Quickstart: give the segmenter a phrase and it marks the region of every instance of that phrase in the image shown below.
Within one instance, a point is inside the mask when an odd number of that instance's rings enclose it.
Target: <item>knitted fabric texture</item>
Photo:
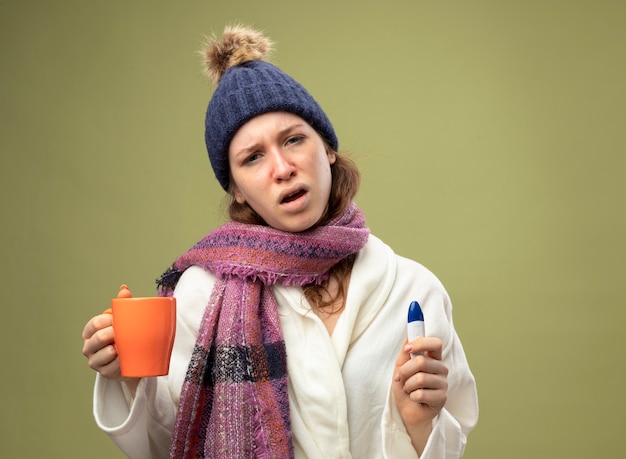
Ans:
[[[198,265],[216,274],[217,280],[202,319],[200,329],[182,388],[170,452],[170,458],[290,458],[294,456],[291,433],[289,409],[286,350],[272,288],[272,284],[299,285],[324,282],[332,266],[344,258],[361,250],[367,241],[369,233],[362,212],[353,202],[345,213],[328,224],[302,233],[287,233],[268,227],[229,222],[209,234],[178,259],[159,281],[159,295],[170,296],[179,277],[189,266]]]
[[[228,156],[229,143],[238,129],[251,118],[264,113],[276,111],[285,111],[298,115],[310,124],[336,152],[338,148],[338,141],[331,122],[318,104],[302,85],[272,64],[264,61],[251,61],[230,68],[223,75],[208,105],[205,121],[205,141],[212,167],[216,177],[222,187],[228,191],[230,178]]]

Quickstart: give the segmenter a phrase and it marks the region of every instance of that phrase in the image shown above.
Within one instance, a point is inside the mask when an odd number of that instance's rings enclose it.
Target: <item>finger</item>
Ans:
[[[405,380],[403,388],[406,393],[411,393],[420,390],[447,390],[448,384],[446,376],[441,374],[434,374],[421,372],[413,375]]]
[[[82,333],[82,339],[85,340],[90,339],[93,335],[93,334],[99,330],[112,325],[112,315],[104,313],[96,316],[89,320],[85,326]]]
[[[83,347],[83,355],[89,358],[89,357],[105,347],[114,344],[114,331],[112,326],[108,326],[97,330],[93,333],[89,339],[84,340]]]
[[[442,350],[443,346],[441,340],[435,337],[420,337],[407,344],[406,348],[408,352],[414,355],[427,353],[431,357],[437,360],[442,360]]]
[[[411,381],[415,382],[417,377],[421,378],[425,375],[434,375],[447,378],[448,372],[448,368],[442,361],[434,359],[427,355],[417,355],[402,366],[396,369],[395,380],[404,382]],[[417,387],[412,387],[407,390],[413,390]]]
[[[447,400],[447,393],[444,389],[439,390],[427,389],[419,389],[408,394],[410,400],[424,407],[428,407],[438,412],[445,404]]]
[[[438,375],[433,375],[420,373],[414,377],[407,380],[403,388],[404,391],[413,402],[433,408],[438,409],[444,405],[447,399],[447,394],[448,386],[447,379]]]
[[[93,369],[102,373],[105,368],[113,363],[119,366],[117,352],[115,346],[109,345],[100,349],[96,352],[88,356],[88,361],[89,367]]]
[[[410,355],[406,350],[407,343],[407,339],[405,339],[402,349],[399,353],[396,360],[395,366],[398,368],[402,366],[407,362],[410,360]]]
[[[108,363],[97,368],[93,368],[97,371],[104,377],[110,379],[114,379],[119,380],[121,377],[121,371],[119,363],[119,359],[117,357]]]

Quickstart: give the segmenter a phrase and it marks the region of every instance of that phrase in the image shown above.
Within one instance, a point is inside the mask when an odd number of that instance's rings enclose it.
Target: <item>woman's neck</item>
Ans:
[[[332,335],[337,322],[345,306],[351,272],[355,256],[350,256],[335,266],[331,272],[327,282],[322,285],[311,285],[305,286],[304,291],[306,297],[312,307],[313,312],[321,319],[330,335]]]

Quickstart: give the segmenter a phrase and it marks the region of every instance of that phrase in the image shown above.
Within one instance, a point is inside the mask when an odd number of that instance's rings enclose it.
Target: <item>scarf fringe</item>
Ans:
[[[310,284],[314,284],[321,285],[329,276],[328,271],[322,274],[316,273],[305,273],[297,274],[293,273],[271,272],[261,272],[251,267],[234,265],[228,266],[221,264],[218,266],[213,266],[212,272],[220,279],[225,279],[232,276],[240,278],[253,283],[259,281],[266,285],[270,285],[279,284],[287,286],[300,286]]]

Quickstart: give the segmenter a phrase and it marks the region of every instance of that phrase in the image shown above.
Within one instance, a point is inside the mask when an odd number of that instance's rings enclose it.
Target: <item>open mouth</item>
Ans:
[[[281,203],[288,203],[298,199],[299,198],[305,194],[305,190],[300,190],[286,196],[282,199]]]

